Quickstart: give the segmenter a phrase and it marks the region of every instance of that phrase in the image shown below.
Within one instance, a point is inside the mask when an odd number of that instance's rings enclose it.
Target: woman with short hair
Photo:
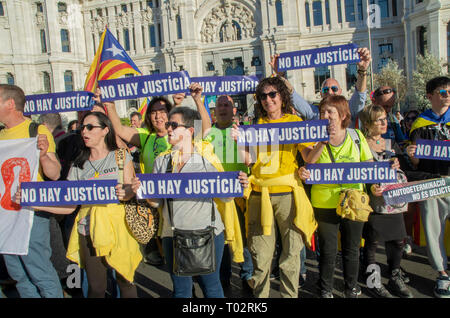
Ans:
[[[364,185],[360,183],[355,184],[313,184],[311,191],[311,202],[314,209],[314,214],[318,224],[318,237],[320,250],[319,263],[320,276],[319,281],[322,298],[333,298],[333,286],[336,256],[338,249],[338,234],[340,230],[343,261],[343,270],[345,286],[345,298],[355,298],[362,293],[357,283],[359,264],[359,249],[364,223],[337,216],[336,210],[339,203],[340,192],[345,189],[352,189],[364,190]],[[320,118],[329,120],[328,132],[330,140],[318,142],[310,152],[304,158],[307,163],[357,162],[372,161],[372,155],[366,140],[360,131],[355,128],[354,132],[359,140],[359,145],[353,139],[350,132],[347,128],[352,120],[347,100],[343,96],[333,95],[325,98],[319,103]],[[310,171],[302,166],[299,170],[300,179],[305,180],[310,178]]]

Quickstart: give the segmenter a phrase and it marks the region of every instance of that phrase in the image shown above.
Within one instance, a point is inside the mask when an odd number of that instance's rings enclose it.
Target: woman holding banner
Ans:
[[[341,245],[343,256],[343,267],[345,286],[345,297],[350,298],[355,298],[362,293],[357,283],[359,264],[359,249],[364,223],[343,218],[336,213],[341,190],[347,188],[364,189],[363,183],[358,184],[313,184],[311,191],[311,199],[314,210],[315,217],[318,223],[318,235],[320,251],[319,264],[320,276],[319,281],[322,298],[333,298],[333,282],[335,267],[335,262],[338,249],[338,230],[341,235]],[[351,121],[351,116],[347,100],[342,96],[333,95],[325,98],[319,103],[320,118],[329,120],[328,132],[330,137],[329,141],[322,141],[317,143],[312,150],[308,152],[304,158],[307,163],[357,162],[372,161],[372,155],[366,140],[358,129],[351,132],[347,129]],[[302,166],[299,170],[300,179],[305,180],[310,178],[310,171]],[[357,136],[357,140],[353,140],[353,133]]]
[[[300,272],[300,252],[304,244],[310,245],[312,236],[316,226],[311,205],[307,197],[302,184],[296,175],[298,167],[296,157],[298,151],[304,152],[309,144],[272,144],[270,145],[260,145],[251,151],[246,150],[240,147],[240,153],[247,165],[252,167],[252,175],[249,179],[250,185],[245,195],[248,199],[248,207],[246,217],[248,228],[248,244],[254,266],[254,274],[249,282],[253,287],[254,296],[261,298],[269,298],[270,282],[270,270],[276,243],[276,225],[281,235],[282,249],[279,261],[280,275],[280,292],[282,297],[291,298],[297,298]],[[261,80],[256,89],[256,99],[255,112],[261,115],[257,124],[271,124],[303,121],[300,117],[292,114],[292,105],[289,91],[284,82],[278,76]],[[240,132],[235,124],[232,134],[236,140]]]
[[[385,242],[385,247],[390,276],[388,287],[394,294],[404,298],[413,298],[412,294],[405,284],[404,279],[404,274],[400,266],[402,257],[404,240],[406,233],[404,219],[402,213],[407,211],[407,203],[399,207],[390,206],[386,204],[382,196],[384,186],[379,184],[374,184],[370,186],[370,204],[374,212],[369,215],[368,222],[364,225],[363,235],[365,239],[364,252],[364,259],[366,267],[376,263],[375,256],[378,243]],[[397,175],[403,182],[407,181],[403,171],[399,170],[400,166],[398,159],[395,157],[396,153],[401,153],[400,147],[395,142],[391,145],[392,139],[383,139],[382,135],[387,132],[387,115],[383,107],[375,105],[369,105],[359,114],[364,127],[364,131],[370,148],[375,161],[393,161],[392,168],[397,169]],[[369,287],[369,291],[377,297],[392,298],[390,293],[381,283],[377,286]]]
[[[76,218],[76,226],[73,227],[67,250],[67,258],[77,263],[86,270],[89,288],[88,293],[88,298],[104,298],[107,285],[107,270],[110,266],[116,271],[121,297],[126,298],[137,298],[137,292],[136,287],[133,283],[135,271],[142,259],[138,243],[130,233],[125,222],[125,210],[123,204],[107,204],[105,205],[91,205],[81,206]],[[70,170],[67,178],[69,181],[118,179],[119,173],[115,152],[118,148],[115,139],[115,133],[111,123],[107,116],[99,112],[92,112],[86,114],[82,121],[81,130],[84,146]],[[116,194],[119,200],[130,200],[134,195],[131,186],[134,168],[132,163],[131,156],[127,154],[124,167],[124,185],[120,184],[116,185]],[[48,207],[38,207],[41,210],[57,214],[70,214],[78,207],[74,206]],[[20,191],[16,195],[16,202],[20,204]]]
[[[233,251],[234,261],[243,262],[243,249],[238,218],[234,203],[231,199],[226,200],[206,198],[198,198],[194,196],[189,198],[159,199],[148,200],[154,204],[161,206],[163,219],[160,223],[163,247],[167,265],[173,284],[173,298],[192,298],[192,276],[179,276],[173,273],[173,228],[179,228],[185,230],[199,230],[204,229],[211,225],[212,213],[215,219],[214,223],[216,268],[213,273],[196,276],[206,298],[223,298],[224,295],[220,279],[220,267],[225,241],[230,244]],[[200,119],[200,113],[187,107],[175,107],[169,114],[170,121],[166,124],[168,132],[169,141],[172,146],[171,150],[163,153],[155,159],[153,173],[186,173],[223,172],[223,168],[218,158],[214,153],[212,145],[207,142],[195,139],[194,122]],[[247,187],[247,175],[241,171],[239,177],[242,187]],[[140,180],[136,177],[133,181],[133,190],[137,191],[140,186]],[[230,237],[230,233],[234,233],[234,237]],[[223,231],[226,230],[226,237]]]

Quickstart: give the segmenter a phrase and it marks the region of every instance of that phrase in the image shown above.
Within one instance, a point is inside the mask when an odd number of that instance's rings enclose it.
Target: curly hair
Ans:
[[[255,113],[262,117],[267,117],[267,112],[263,107],[261,101],[261,96],[263,93],[263,89],[267,86],[271,86],[275,87],[277,91],[280,95],[282,101],[282,105],[281,110],[284,115],[286,113],[291,114],[293,108],[289,89],[281,79],[277,77],[268,77],[261,80],[258,85],[256,89],[256,93]]]

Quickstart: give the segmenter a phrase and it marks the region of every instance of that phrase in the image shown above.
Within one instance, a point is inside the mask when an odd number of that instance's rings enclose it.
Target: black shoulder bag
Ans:
[[[168,209],[170,222],[173,232],[173,273],[178,276],[192,276],[209,274],[215,272],[216,268],[214,223],[215,224],[214,204],[212,199],[211,212],[211,226],[198,230],[184,230],[175,228],[173,221],[173,198],[167,198]],[[172,173],[172,159],[170,156],[167,168],[165,173]]]

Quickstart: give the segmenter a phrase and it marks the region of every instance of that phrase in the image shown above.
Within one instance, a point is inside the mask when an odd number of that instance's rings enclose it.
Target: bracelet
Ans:
[[[368,73],[368,71],[366,70],[362,70],[358,69],[357,72],[359,75],[367,75]]]

